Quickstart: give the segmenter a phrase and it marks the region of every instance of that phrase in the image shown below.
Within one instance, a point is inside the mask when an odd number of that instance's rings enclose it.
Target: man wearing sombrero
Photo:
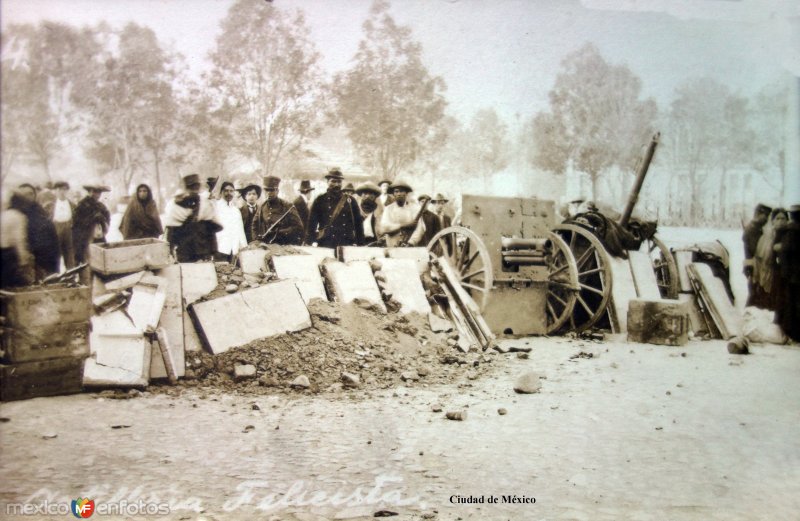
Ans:
[[[104,204],[99,201],[103,193],[110,191],[109,187],[97,184],[83,185],[88,194],[79,202],[74,211],[72,232],[75,260],[78,265],[89,260],[89,245],[94,242],[105,242],[105,236],[108,231],[110,223],[110,213]]]

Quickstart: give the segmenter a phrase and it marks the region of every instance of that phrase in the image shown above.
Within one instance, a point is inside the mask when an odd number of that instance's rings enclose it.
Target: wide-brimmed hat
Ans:
[[[355,189],[353,183],[348,183],[343,187],[342,191],[346,191],[355,192]]]
[[[334,179],[343,180],[344,178],[343,174],[342,173],[339,168],[333,168],[325,175],[325,179]]]
[[[389,184],[391,187],[392,181],[388,179],[384,179],[380,181],[379,180],[378,186],[385,184]]]
[[[374,183],[370,182],[365,182],[357,187],[356,193],[360,195],[367,192],[372,193],[376,195],[380,195],[381,193],[379,186]]]
[[[768,214],[772,211],[772,207],[769,206],[763,203],[758,203],[755,209],[755,213],[764,213]]]
[[[107,192],[111,191],[111,188],[105,185],[97,184],[86,184],[88,185],[83,185],[83,187],[86,191],[90,191]]]
[[[429,195],[425,194],[421,194],[417,196],[417,200],[420,201],[422,201],[426,199],[430,201],[432,199]]]
[[[199,175],[195,174],[189,174],[182,177],[182,183],[184,188],[188,188],[194,185],[200,185],[200,179]]]
[[[436,202],[441,202],[446,203],[450,201],[441,193],[437,193],[435,197],[436,198],[431,199],[431,202],[438,203]]]
[[[57,189],[62,188],[69,190],[70,187],[68,182],[64,181],[58,181],[53,184],[53,189]]]
[[[243,198],[244,198],[249,191],[255,190],[257,194],[257,197],[260,197],[262,192],[262,188],[256,184],[250,183],[244,187],[237,190]]]
[[[392,192],[398,189],[402,189],[408,192],[413,192],[413,190],[411,186],[407,183],[404,181],[400,181],[398,180],[391,184],[390,189]]]
[[[313,189],[315,188],[311,186],[311,184],[310,180],[302,180],[300,184],[299,191],[302,193],[315,190]]]
[[[281,179],[275,176],[265,176],[263,179],[263,187],[266,189],[278,189]]]

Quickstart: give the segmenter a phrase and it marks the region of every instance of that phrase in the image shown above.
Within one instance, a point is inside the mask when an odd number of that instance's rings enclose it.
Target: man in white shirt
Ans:
[[[74,204],[66,197],[70,187],[68,183],[63,181],[59,181],[54,184],[55,199],[47,203],[44,207],[55,227],[58,240],[59,253],[63,260],[64,266],[68,270],[75,266],[75,259],[72,236]]]
[[[239,249],[245,247],[247,243],[241,212],[234,200],[234,196],[236,192],[233,183],[225,182],[221,186],[221,198],[215,201],[217,217],[223,228],[221,231],[217,232],[217,259],[224,261],[231,262],[234,256],[238,253]]]
[[[384,235],[387,247],[394,247],[406,244],[417,226],[417,217],[421,208],[419,204],[408,199],[408,194],[413,191],[409,184],[397,180],[391,187],[392,195],[395,201],[385,207],[380,222],[380,232]]]

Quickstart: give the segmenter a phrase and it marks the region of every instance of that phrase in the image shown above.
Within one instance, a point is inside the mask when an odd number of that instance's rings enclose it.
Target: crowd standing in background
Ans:
[[[125,240],[164,238],[169,244],[172,253],[179,262],[216,261],[235,262],[238,251],[252,243],[291,245],[315,245],[323,247],[378,245],[397,246],[425,246],[438,231],[450,225],[450,218],[443,212],[447,199],[440,193],[434,199],[422,194],[415,202],[411,186],[404,181],[356,184],[347,181],[339,168],[333,168],[325,176],[327,190],[315,198],[311,180],[299,181],[297,197],[291,203],[279,196],[281,179],[275,176],[264,176],[261,185],[252,182],[241,188],[216,176],[203,179],[195,173],[183,176],[179,191],[167,203],[161,216],[153,190],[148,184],[139,184],[127,203],[119,222],[119,235]],[[60,181],[40,193],[30,184],[20,185],[5,201],[2,222],[3,287],[28,285],[49,275],[88,262],[90,244],[107,241],[112,215],[100,199],[110,188],[99,184],[83,185],[86,195],[77,203],[70,199],[70,183]]]

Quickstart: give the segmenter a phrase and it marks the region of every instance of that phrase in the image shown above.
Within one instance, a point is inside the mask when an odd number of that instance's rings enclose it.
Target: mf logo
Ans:
[[[72,501],[71,504],[71,510],[73,514],[76,518],[87,518],[91,517],[94,512],[95,505],[94,501],[87,498],[79,498]]]

